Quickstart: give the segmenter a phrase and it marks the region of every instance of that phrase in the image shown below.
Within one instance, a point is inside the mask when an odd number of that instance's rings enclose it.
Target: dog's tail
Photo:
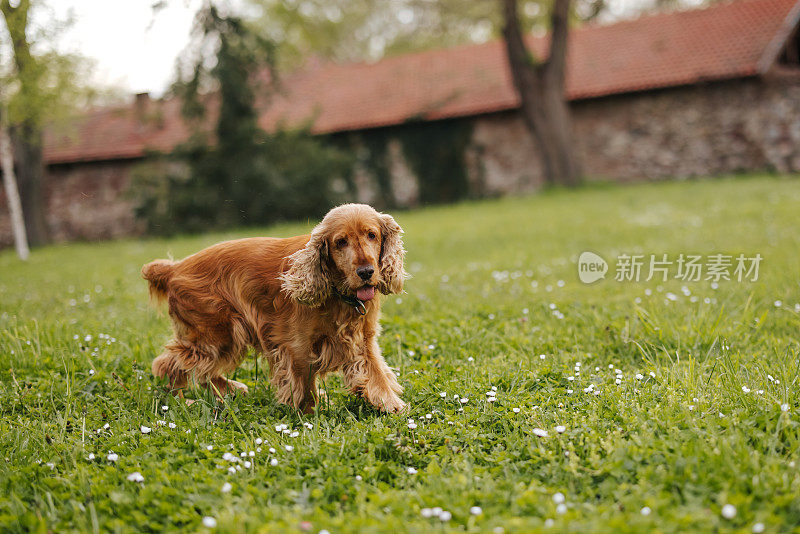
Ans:
[[[142,276],[148,281],[150,285],[149,289],[151,298],[155,301],[161,301],[167,297],[167,292],[168,284],[173,272],[174,261],[161,259],[163,260],[156,260],[143,266],[142,271]]]

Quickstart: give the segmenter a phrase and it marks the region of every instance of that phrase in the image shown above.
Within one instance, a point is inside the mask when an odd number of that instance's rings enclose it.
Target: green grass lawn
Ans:
[[[309,230],[306,224],[183,238],[56,246],[36,251],[25,265],[8,250],[0,254],[0,465],[0,531],[207,531],[202,518],[213,518],[218,531],[398,532],[481,531],[672,532],[705,531],[797,531],[800,520],[800,304],[800,179],[754,177],[708,181],[593,188],[395,213],[406,232],[407,266],[412,275],[404,295],[384,300],[382,348],[406,389],[407,414],[383,416],[344,392],[337,377],[326,380],[329,401],[312,416],[303,416],[275,402],[263,365],[250,358],[234,377],[250,386],[250,395],[216,403],[206,396],[190,407],[167,395],[149,373],[149,364],[169,335],[169,320],[150,308],[140,265],[156,257],[181,257],[220,240],[247,235],[291,235]],[[758,281],[646,281],[649,255],[762,255]],[[610,261],[606,279],[588,286],[578,281],[576,257],[587,249]],[[614,281],[617,256],[644,253],[646,261],[640,282]],[[128,480],[137,471],[144,481]]]

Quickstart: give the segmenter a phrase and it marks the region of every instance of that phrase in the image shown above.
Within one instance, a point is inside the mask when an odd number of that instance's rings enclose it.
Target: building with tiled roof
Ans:
[[[570,31],[566,84],[578,146],[588,178],[626,180],[709,175],[761,169],[800,171],[800,48],[797,34],[800,0],[733,0],[702,9],[658,14],[608,25],[588,24]],[[390,162],[391,182],[389,189],[377,187],[367,168],[356,172],[357,199],[378,204],[411,205],[440,200],[424,180],[437,178],[437,171],[417,168],[404,157],[404,138],[440,131],[443,144],[454,129],[469,129],[468,144],[459,147],[466,167],[459,195],[479,196],[531,191],[542,185],[536,148],[522,124],[502,41],[402,55],[371,63],[341,64],[315,63],[282,78],[282,93],[264,110],[260,121],[263,128],[310,124],[313,133],[348,139],[356,145],[367,136],[383,138]],[[140,94],[132,106],[88,112],[66,127],[48,131],[44,152],[50,173],[51,222],[59,238],[117,236],[137,231],[131,208],[122,197],[132,167],[154,150],[168,152],[188,136],[180,115],[179,102],[157,101]],[[531,36],[528,45],[540,55],[548,40]],[[108,220],[107,230],[98,232],[97,220]],[[0,236],[6,241],[4,222],[0,213]],[[88,222],[87,213],[97,214]]]

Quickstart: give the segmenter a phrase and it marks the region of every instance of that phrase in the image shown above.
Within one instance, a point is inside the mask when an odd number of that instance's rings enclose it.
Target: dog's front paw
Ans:
[[[387,413],[399,413],[407,409],[407,404],[401,400],[397,395],[391,395],[393,396],[388,396],[381,399],[375,404],[381,410]]]
[[[228,379],[227,382],[228,387],[234,392],[246,395],[250,392],[248,386],[240,382],[234,380]]]

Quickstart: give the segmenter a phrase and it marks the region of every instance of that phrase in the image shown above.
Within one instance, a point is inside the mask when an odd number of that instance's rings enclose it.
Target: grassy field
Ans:
[[[404,295],[385,299],[382,346],[390,365],[399,369],[409,413],[384,416],[343,392],[339,378],[327,379],[328,403],[306,418],[275,402],[263,365],[250,358],[234,377],[250,386],[251,394],[218,404],[207,397],[189,407],[166,394],[149,373],[149,364],[169,335],[168,320],[150,308],[139,266],[155,257],[181,257],[217,241],[247,235],[292,235],[310,228],[300,225],[171,239],[56,246],[36,251],[24,266],[9,250],[0,254],[0,451],[0,531],[203,531],[258,532],[526,532],[538,530],[588,532],[797,531],[800,524],[800,179],[754,178],[555,191],[533,197],[480,202],[395,214],[406,233],[410,279]],[[616,258],[623,254],[700,255],[762,255],[758,281],[687,281],[672,279],[647,281],[647,261],[640,281],[614,281]],[[607,278],[589,286],[578,281],[576,258],[587,249],[610,262]]]

